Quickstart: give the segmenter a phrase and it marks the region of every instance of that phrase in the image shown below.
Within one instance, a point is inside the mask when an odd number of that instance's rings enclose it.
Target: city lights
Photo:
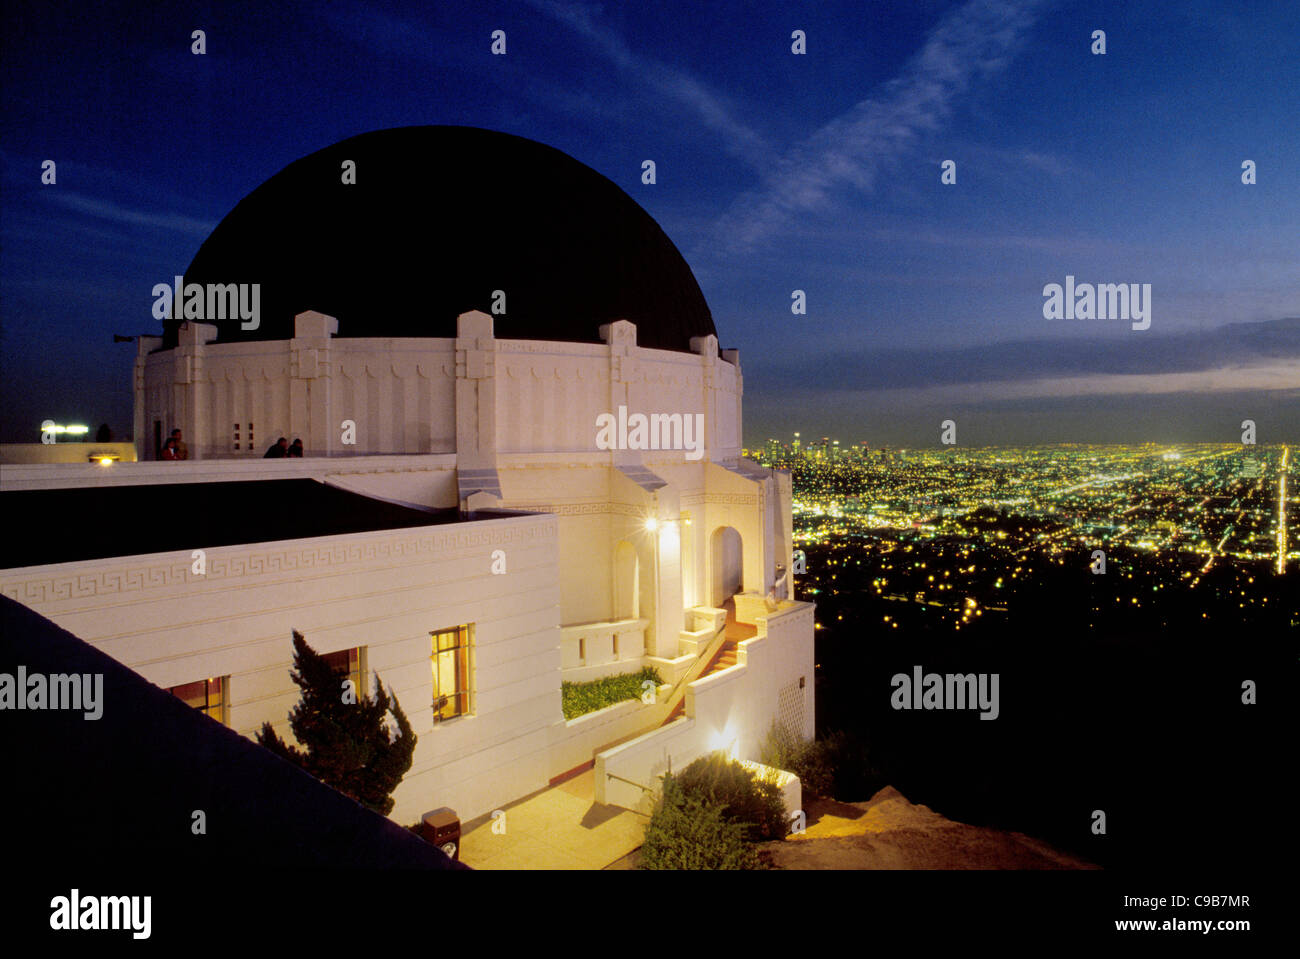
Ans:
[[[832,458],[820,442],[798,448],[773,441],[754,453],[762,464],[792,472],[795,547],[824,550],[821,564],[799,583],[809,597],[879,602],[892,611],[901,603],[954,630],[979,623],[994,629],[1012,607],[1036,597],[1046,574],[1079,585],[1082,576],[1099,595],[1087,607],[1099,616],[1106,610],[1166,616],[1180,600],[1162,600],[1174,588],[1206,605],[1232,598],[1231,609],[1276,609],[1279,597],[1263,594],[1269,576],[1283,576],[1298,557],[1289,530],[1300,518],[1287,492],[1291,460],[1288,447],[1196,444],[1112,446],[1065,445],[1017,449],[874,450],[864,445],[846,445]],[[1100,549],[1110,564],[1104,577],[1088,572],[1091,555]],[[892,612],[873,617],[885,628],[907,627],[907,619]],[[1196,618],[1215,618],[1211,611],[1197,606]],[[1143,602],[1142,595],[1163,597],[1160,603]],[[867,575],[847,575],[846,566]]]

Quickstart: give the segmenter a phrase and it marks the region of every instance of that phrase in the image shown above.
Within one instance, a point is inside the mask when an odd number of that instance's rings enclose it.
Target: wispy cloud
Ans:
[[[1121,247],[1136,248],[1136,244],[1122,244],[1113,240],[1071,236],[993,233],[979,233],[968,231],[941,231],[936,229],[919,227],[914,229],[888,228],[869,228],[857,231],[857,236],[896,246],[905,245],[948,246],[984,250],[1024,250],[1044,252],[1056,255],[1074,255],[1112,253]]]
[[[870,392],[946,389],[1011,397],[1026,389],[1032,396],[1056,383],[1062,390],[1095,386],[1104,393],[1119,385],[1132,392],[1146,391],[1139,384],[1190,384],[1202,381],[1205,391],[1227,389],[1226,383],[1248,384],[1257,373],[1256,389],[1290,388],[1298,384],[1277,378],[1279,371],[1300,372],[1300,317],[1257,323],[1236,323],[1193,332],[1134,333],[1125,328],[1118,335],[995,342],[960,348],[901,348],[877,350],[829,350],[812,354],[762,358],[750,363],[751,370],[785,383],[834,384],[836,389]]]
[[[216,226],[215,222],[172,213],[159,213],[131,208],[114,202],[85,196],[71,191],[61,190],[51,193],[49,200],[76,212],[121,225],[146,227],[169,230],[190,236],[206,238]]]
[[[930,387],[889,391],[894,400],[910,403],[947,403],[955,405],[1035,399],[1061,399],[1078,397],[1129,396],[1152,396],[1174,394],[1212,394],[1238,392],[1300,391],[1300,359],[1239,366],[1224,366],[1184,372],[1155,374],[1096,374],[996,382],[959,383]]]
[[[722,244],[734,251],[749,249],[778,232],[793,216],[830,208],[836,192],[847,186],[869,193],[881,172],[904,155],[923,132],[936,129],[950,113],[955,100],[976,80],[1004,67],[1035,20],[1034,11],[1042,0],[972,0],[943,19],[932,31],[921,49],[880,93],[861,102],[826,125],[780,160],[762,188],[740,196],[715,227]]]
[[[720,135],[729,153],[758,170],[766,170],[774,153],[773,149],[757,131],[739,120],[725,98],[690,73],[638,54],[616,33],[599,23],[597,11],[584,5],[569,5],[546,0],[528,0],[529,5],[571,28],[588,40],[599,53],[620,69],[634,76],[639,83],[646,84],[663,96],[684,106],[700,121]]]
[[[317,11],[324,24],[347,42],[361,45],[385,59],[399,57],[421,64],[435,83],[439,77],[461,73],[471,74],[508,92],[512,100],[525,100],[555,113],[615,121],[627,113],[618,99],[600,95],[587,88],[574,88],[533,71],[528,72],[526,83],[520,80],[523,70],[507,57],[487,71],[482,70],[488,35],[484,33],[474,42],[448,42],[447,26],[399,18],[358,3],[335,3],[318,7]],[[427,16],[441,11],[425,11]]]
[[[102,239],[122,240],[122,228],[148,227],[205,239],[215,226],[217,221],[176,213],[154,212],[158,209],[194,208],[193,197],[181,194],[156,181],[143,181],[137,171],[124,171],[75,159],[60,159],[58,166],[58,187],[32,186],[31,172],[41,168],[42,157],[12,153],[0,148],[0,165],[6,185],[12,185],[2,229],[7,236],[33,222],[40,224],[40,234],[49,236],[50,203],[75,215],[64,218],[79,235]],[[108,200],[73,189],[71,183],[118,199]],[[105,233],[105,224],[119,232]],[[92,225],[87,218],[99,222],[99,226]]]
[[[1051,175],[1058,177],[1077,176],[1077,167],[1055,156],[1032,151],[1023,151],[1018,154],[1017,158],[1021,164],[1041,170]]]
[[[1086,166],[1082,166],[1060,155],[1017,147],[1009,148],[978,142],[947,142],[945,149],[947,155],[958,156],[1002,169],[1007,176],[1016,178],[1019,183],[1026,169],[1034,170],[1059,180],[1076,181],[1093,178],[1095,173]],[[937,166],[945,157],[932,156],[929,161]]]

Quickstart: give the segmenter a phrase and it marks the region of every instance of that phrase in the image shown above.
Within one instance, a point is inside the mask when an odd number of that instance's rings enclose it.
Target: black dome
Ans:
[[[339,337],[455,337],[457,314],[476,309],[491,314],[493,290],[506,292],[506,314],[493,317],[496,337],[600,343],[598,325],[622,318],[636,323],[638,345],[687,352],[690,338],[716,333],[711,313],[685,260],[655,221],[615,183],[558,150],[524,138],[470,127],[420,126],[385,130],[358,135],[293,162],[243,199],[210,234],[185,272],[185,283],[260,283],[260,326],[244,332],[238,319],[208,320],[219,328],[218,342],[291,339],[295,314],[312,309],[339,318]],[[342,184],[342,163],[356,162],[356,184]],[[166,320],[164,347],[175,346],[178,321]]]

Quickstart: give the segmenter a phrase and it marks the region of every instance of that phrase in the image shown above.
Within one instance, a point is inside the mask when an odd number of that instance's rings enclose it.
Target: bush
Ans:
[[[640,869],[655,870],[667,869],[734,870],[761,868],[761,863],[753,847],[745,839],[746,827],[728,818],[721,805],[707,802],[698,796],[687,794],[670,773],[663,778],[663,793],[647,826],[639,863]]]
[[[872,762],[866,742],[844,731],[835,731],[823,738],[804,743],[797,740],[783,726],[774,722],[763,748],[763,763],[791,772],[799,777],[802,788],[818,795],[846,802],[865,801],[887,783]]]
[[[761,762],[774,768],[795,772],[794,765],[799,759],[805,745],[791,733],[785,725],[774,719],[761,749]]]
[[[684,794],[708,805],[721,807],[724,818],[743,827],[745,837],[753,841],[781,839],[786,835],[788,825],[781,789],[775,782],[758,778],[753,771],[717,752],[692,762],[677,776],[677,783]]]
[[[622,701],[639,699],[643,692],[642,683],[647,680],[653,681],[657,687],[663,682],[657,670],[651,667],[645,667],[637,672],[611,676],[587,682],[562,682],[562,709],[566,720],[605,708]]]
[[[289,715],[290,726],[299,745],[289,745],[280,738],[270,723],[265,721],[257,739],[266,748],[358,802],[386,816],[392,811],[395,800],[390,796],[412,764],[417,738],[395,695],[391,697],[377,677],[373,695],[341,696],[341,681],[324,657],[314,651],[300,632],[293,632],[294,665],[289,678],[302,689],[300,699]]]

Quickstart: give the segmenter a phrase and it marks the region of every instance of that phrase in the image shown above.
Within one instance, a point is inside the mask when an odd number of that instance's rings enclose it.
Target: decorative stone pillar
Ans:
[[[491,316],[480,311],[472,311],[459,315],[455,342],[457,439],[458,466],[477,469],[495,467],[496,439],[496,375],[495,364],[496,344]]]
[[[334,423],[332,413],[332,392],[331,337],[337,334],[339,324],[336,318],[314,311],[306,311],[295,316],[295,334],[289,345],[290,396],[289,401],[289,431],[303,439],[306,455],[328,455],[340,446],[341,420]]]
[[[617,418],[620,406],[627,406],[629,415],[633,412],[630,407],[630,390],[635,371],[636,325],[626,319],[599,326],[599,335],[608,346],[609,376],[609,401],[608,412]],[[629,451],[611,450],[611,463],[615,465],[628,465],[641,462],[639,454],[629,456]],[[592,423],[591,441],[594,447],[596,432]]]
[[[654,616],[650,628],[647,646],[652,655],[664,658],[675,658],[679,653],[680,639],[684,618],[681,559],[684,530],[679,521],[681,513],[679,492],[671,485],[654,493],[655,507],[663,521],[659,529],[652,534],[657,538],[657,560],[659,565],[656,583]]]
[[[700,362],[702,370],[702,400],[705,422],[706,447],[703,458],[711,461],[718,446],[717,427],[718,420],[717,397],[718,382],[717,384],[718,342],[716,336],[711,334],[703,337],[691,337],[690,342],[691,351],[700,355]]]
[[[205,345],[217,339],[218,331],[216,325],[188,320],[178,326],[178,345],[172,352],[173,368],[171,413],[172,423],[163,422],[164,444],[172,428],[181,428],[191,459],[202,459],[211,442],[202,396],[205,375],[204,364]]]

